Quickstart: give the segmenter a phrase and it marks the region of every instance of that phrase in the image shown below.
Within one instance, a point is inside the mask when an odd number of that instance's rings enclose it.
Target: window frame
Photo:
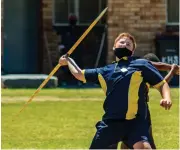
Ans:
[[[55,12],[55,0],[52,0],[52,22],[53,26],[67,26],[70,24],[66,23],[58,23],[54,21],[56,20],[55,17],[56,17]],[[75,12],[74,12],[77,17],[79,18],[79,10],[78,12],[79,8],[79,5],[80,1],[79,0],[75,0]],[[80,23],[78,19],[77,24],[79,26],[86,26],[90,24],[91,23]],[[98,0],[99,2],[99,12],[98,12],[99,14],[101,9],[102,11],[102,0]],[[99,25],[103,25],[100,21],[99,24]],[[70,1],[72,0],[68,0],[68,4],[69,6],[69,1]],[[70,15],[69,9],[68,12]],[[95,17],[94,19],[96,19]]]
[[[179,22],[169,22],[168,19],[168,0],[165,0],[166,6],[165,4],[166,8],[166,25],[171,26],[175,26],[179,25]]]

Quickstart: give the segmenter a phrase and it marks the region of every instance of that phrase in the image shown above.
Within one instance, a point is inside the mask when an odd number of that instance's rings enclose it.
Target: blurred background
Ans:
[[[1,18],[2,22],[1,31],[1,61],[2,87],[22,88],[20,87],[34,88],[38,87],[47,76],[53,69],[57,65],[59,57],[67,52],[79,38],[92,22],[101,12],[107,6],[108,10],[98,23],[76,49],[71,56],[81,68],[89,68],[100,67],[112,62],[115,58],[112,49],[114,41],[118,34],[122,32],[128,32],[135,36],[137,43],[137,47],[135,55],[142,56],[148,53],[155,53],[162,62],[179,64],[179,0],[120,0],[65,0],[1,0],[1,10],[2,14]],[[64,87],[68,86],[83,87],[82,83],[75,80],[66,67],[61,67],[55,74],[45,87]],[[179,86],[179,76],[175,76],[170,83],[171,86]]]

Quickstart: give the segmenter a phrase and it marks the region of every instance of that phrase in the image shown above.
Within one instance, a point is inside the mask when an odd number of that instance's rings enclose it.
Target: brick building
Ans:
[[[104,4],[104,5],[108,6],[108,16],[107,20],[108,28],[108,53],[107,62],[111,62],[113,59],[113,54],[111,50],[112,48],[115,37],[121,32],[128,32],[132,33],[135,37],[137,41],[137,49],[136,54],[141,56],[149,52],[155,52],[154,40],[156,33],[161,32],[165,32],[168,27],[172,27],[172,32],[177,32],[176,27],[179,22],[179,1],[177,0],[132,0],[125,1],[126,0],[99,0],[96,2],[85,2],[89,3],[88,7],[92,7],[92,12],[99,12],[95,10],[92,6]],[[64,21],[60,21],[52,19],[59,15],[56,9],[59,3],[60,7],[60,1],[58,4],[58,0],[54,0],[54,4],[49,0],[44,0],[43,3],[46,4],[46,8],[43,9],[44,15],[44,20],[46,25],[51,26],[51,21],[58,26]],[[74,1],[74,7],[78,7],[82,5],[80,1]],[[79,11],[79,12],[75,10],[76,14],[77,14],[81,17],[82,14],[88,12],[83,12]],[[71,5],[69,0],[65,5],[67,6]],[[98,15],[92,14],[94,17]],[[54,7],[52,6],[57,5]],[[100,7],[102,6],[97,6]]]
[[[52,66],[51,62],[56,63],[58,59],[57,48],[57,44],[59,37],[56,33],[63,30],[68,26],[68,15],[71,13],[75,14],[78,18],[78,26],[81,32],[82,33],[103,9],[108,6],[108,11],[106,17],[102,18],[98,24],[94,28],[84,41],[90,40],[89,36],[90,37],[93,33],[94,37],[90,39],[92,40],[90,45],[96,45],[96,53],[93,54],[97,56],[102,39],[102,35],[104,30],[105,22],[108,26],[107,30],[106,39],[104,45],[108,45],[103,48],[103,55],[107,56],[100,59],[106,58],[105,63],[111,62],[114,58],[112,50],[113,42],[117,35],[121,32],[129,32],[134,35],[137,41],[137,50],[135,54],[141,56],[149,52],[155,52],[154,40],[157,33],[161,32],[165,32],[168,30],[172,33],[179,34],[179,30],[178,26],[179,22],[179,0],[112,0],[93,0],[89,1],[81,0],[36,0],[33,4],[38,3],[37,12],[40,14],[38,24],[38,43],[39,45],[38,50],[41,55],[38,56],[38,63],[41,69],[38,71],[41,73],[49,73]],[[42,44],[46,42],[45,41],[41,33],[45,33],[48,43]],[[46,46],[48,49],[44,50]],[[95,39],[94,41],[91,39]]]
[[[179,22],[178,20],[179,16],[179,4],[178,0],[174,1],[170,0],[130,0],[126,1],[122,0],[109,0],[108,3],[109,10],[108,15],[109,15],[108,24],[108,34],[109,50],[112,46],[115,38],[119,32],[128,32],[132,33],[135,37],[137,41],[137,48],[136,55],[140,55],[141,56],[149,52],[155,52],[154,40],[155,38],[156,33],[161,32],[165,32],[168,27],[168,26],[174,28],[171,32],[178,32],[175,28],[176,24],[177,26]],[[111,60],[112,56],[112,51],[109,51],[109,60]]]

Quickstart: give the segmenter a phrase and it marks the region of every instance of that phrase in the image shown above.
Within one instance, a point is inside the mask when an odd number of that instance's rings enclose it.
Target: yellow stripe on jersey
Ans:
[[[139,95],[138,97],[139,89],[140,85],[143,80],[142,75],[141,77],[141,72],[139,71],[137,71],[133,73],[131,77],[129,88],[128,95],[128,109],[126,115],[126,119],[129,120],[135,118],[138,110],[138,103]]]
[[[105,80],[101,74],[99,72],[98,77],[98,79],[101,86],[106,96],[107,89],[107,85]]]
[[[83,78],[83,83],[86,83],[86,79],[84,73],[85,75],[85,70],[82,70],[83,77],[84,79]]]

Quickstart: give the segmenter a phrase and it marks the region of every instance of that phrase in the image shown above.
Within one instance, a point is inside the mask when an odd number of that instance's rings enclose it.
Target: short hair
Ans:
[[[156,62],[160,62],[160,60],[156,55],[152,53],[149,53],[145,55],[144,56],[143,58],[148,60],[151,61]]]
[[[120,33],[116,39],[115,38],[114,45],[115,48],[115,45],[119,39],[123,38],[124,37],[128,37],[133,43],[133,51],[136,47],[136,43],[135,39],[131,34],[127,33]]]

